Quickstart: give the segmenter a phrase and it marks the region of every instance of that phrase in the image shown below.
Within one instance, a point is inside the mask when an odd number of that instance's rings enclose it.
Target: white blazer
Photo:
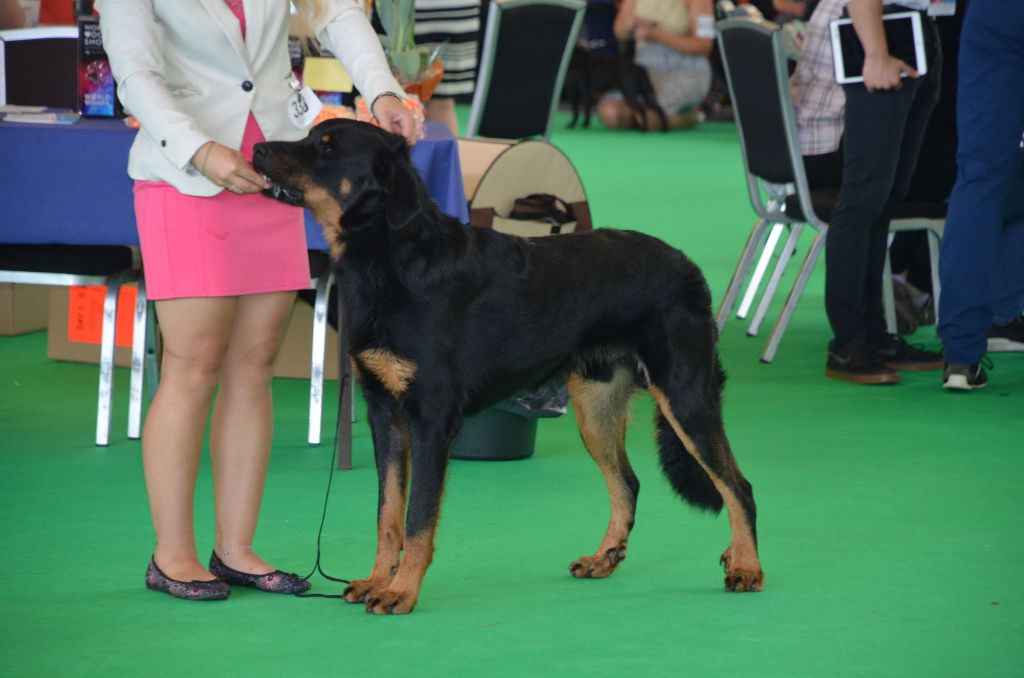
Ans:
[[[290,86],[291,68],[287,45],[290,3],[286,0],[244,0],[247,31],[243,40],[238,22],[223,0],[97,0],[102,34],[121,102],[142,126],[130,151],[128,173],[135,179],[166,181],[185,194],[210,197],[223,190],[190,166],[190,159],[203,144],[211,140],[238,150],[250,110],[268,140],[292,140],[303,137],[307,131],[296,128],[287,115],[287,101],[294,93]],[[363,96],[370,102],[384,91],[401,92],[389,69],[379,41],[355,0],[328,0],[325,18],[316,28],[319,41],[338,56]]]

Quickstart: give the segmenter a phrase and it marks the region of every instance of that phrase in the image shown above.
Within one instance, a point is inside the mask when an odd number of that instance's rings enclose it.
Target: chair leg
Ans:
[[[812,244],[786,301],[782,311],[773,328],[761,358],[761,362],[768,363],[772,362],[796,306],[804,290],[825,242],[827,227],[821,229],[818,235]]]
[[[756,336],[775,294],[798,242],[800,236],[804,227],[803,223],[794,223],[783,249],[780,254],[770,279],[753,318],[747,332],[748,336]]]
[[[932,285],[932,298],[935,317],[935,324],[938,328],[939,320],[939,304],[941,288],[939,269],[939,261],[941,241],[941,233],[934,229],[927,230],[930,261],[930,269]]]
[[[152,401],[155,396],[160,379],[160,362],[157,349],[158,325],[159,320],[155,311],[155,304],[151,301],[147,301],[147,321],[145,343],[145,376],[147,403]]]
[[[764,247],[737,313],[737,318],[743,319],[747,316],[759,289],[763,278],[785,226],[777,223],[773,225],[768,237],[768,241]]]
[[[145,372],[146,337],[148,329],[148,302],[146,296],[144,277],[140,275],[138,282],[138,288],[134,312],[134,319],[132,345],[128,430],[127,435],[129,439],[139,439],[141,434],[142,395]]]
[[[109,436],[112,406],[115,338],[118,297],[123,277],[119,274],[113,274],[106,279],[106,294],[104,302],[101,342],[99,387],[98,392],[96,435],[96,446],[105,446],[109,444]]]
[[[716,323],[720,334],[734,305],[740,288],[745,279],[757,249],[761,247],[765,234],[767,223],[765,219],[759,218],[749,235],[733,275],[730,281],[716,317]]]
[[[890,254],[887,250],[884,262],[882,285],[882,297],[884,313],[887,329],[890,334],[897,334],[897,321],[895,307],[894,291],[892,281],[892,270]],[[888,241],[887,248],[891,246],[894,239],[894,233],[888,234]]]
[[[333,273],[327,273],[317,279],[313,317],[312,348],[308,440],[309,445],[320,445],[323,399],[324,372],[327,326],[327,307],[330,289],[334,281]]]

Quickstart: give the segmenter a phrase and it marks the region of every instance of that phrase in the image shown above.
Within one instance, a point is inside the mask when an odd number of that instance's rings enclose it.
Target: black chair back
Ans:
[[[760,179],[779,184],[793,183],[796,179],[791,151],[796,135],[791,101],[788,91],[787,74],[778,26],[763,19],[725,19],[716,24],[719,45],[741,140],[742,148],[748,171]]]
[[[547,138],[569,60],[581,26],[585,4],[576,0],[510,0],[492,5],[489,12],[479,76],[471,110],[467,136],[515,139],[536,136]]]

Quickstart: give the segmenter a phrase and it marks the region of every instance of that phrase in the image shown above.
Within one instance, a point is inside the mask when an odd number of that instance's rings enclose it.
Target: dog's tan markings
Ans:
[[[625,369],[616,372],[611,382],[599,382],[571,374],[567,382],[581,436],[588,451],[597,464],[607,484],[611,505],[611,518],[606,532],[596,552],[591,556],[583,556],[569,565],[570,572],[577,578],[603,578],[609,576],[626,556],[627,541],[635,516],[636,496],[627,482],[627,478],[635,478],[626,455],[624,440],[630,398],[636,389],[632,376]]]
[[[310,183],[301,186],[305,204],[312,212],[316,220],[321,226],[324,239],[328,244],[332,258],[338,260],[343,250],[343,244],[341,236],[341,221],[344,211],[329,191],[320,186]]]
[[[352,192],[352,185],[351,181],[347,178],[343,178],[339,185],[339,192],[341,196],[346,197],[350,196]]]
[[[404,472],[397,462],[384,467],[383,492],[382,502],[378,512],[377,554],[370,575],[365,579],[352,581],[346,588],[343,594],[345,601],[352,603],[362,603],[389,585],[398,569],[404,537],[404,518],[406,503],[406,488],[403,480]],[[404,436],[403,446],[408,444],[408,437]]]
[[[404,395],[415,376],[417,369],[416,364],[406,359],[397,356],[385,348],[374,348],[362,351],[355,356],[361,370],[372,373],[394,398],[399,398]]]
[[[752,530],[746,513],[742,505],[728,484],[717,474],[708,467],[700,455],[696,445],[673,414],[667,396],[659,389],[653,385],[648,388],[660,410],[688,452],[706,472],[725,502],[732,532],[732,540],[730,545],[722,555],[721,560],[726,569],[725,586],[729,591],[758,591],[762,589],[764,576],[760,565]],[[731,472],[738,478],[742,478],[738,469],[733,465]]]
[[[331,139],[331,137],[329,133],[324,133],[321,137],[321,143],[326,144],[330,143]]]
[[[406,538],[402,560],[394,579],[387,587],[368,596],[366,602],[366,611],[375,614],[406,614],[412,611],[416,604],[424,575],[433,558],[435,529],[432,527],[413,537]]]

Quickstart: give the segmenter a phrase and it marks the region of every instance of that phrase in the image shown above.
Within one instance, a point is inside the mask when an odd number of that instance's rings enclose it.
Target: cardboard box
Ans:
[[[52,287],[49,291],[49,314],[48,357],[52,359],[98,364],[102,321],[103,288],[80,288]],[[309,379],[311,366],[313,311],[310,305],[297,300],[275,364],[274,377]],[[131,367],[131,341],[134,318],[135,285],[125,285],[119,298],[115,348],[115,364],[120,367]],[[325,363],[325,379],[338,380],[338,336],[336,330],[328,326],[327,331]]]
[[[49,325],[47,355],[52,359],[99,364],[101,334],[104,287],[51,287],[49,301]],[[115,346],[115,366],[131,367],[131,342],[134,319],[134,302],[136,289],[133,284],[122,287],[119,299]]]
[[[275,377],[299,378],[310,379],[312,348],[313,311],[310,304],[297,300],[280,350],[275,363]],[[338,380],[338,335],[335,329],[328,325],[327,330],[325,357],[325,379]]]
[[[0,283],[0,336],[11,336],[46,329],[48,320],[48,291],[46,286]]]

